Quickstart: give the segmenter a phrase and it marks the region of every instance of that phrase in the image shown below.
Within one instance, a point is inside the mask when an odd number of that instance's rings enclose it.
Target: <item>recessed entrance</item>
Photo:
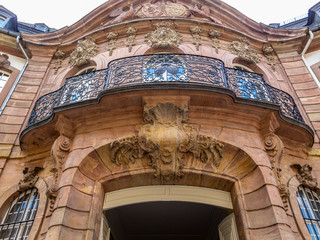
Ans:
[[[226,209],[206,204],[187,202],[172,202],[162,201],[160,202],[151,202],[128,205],[107,210],[105,214],[110,228],[112,237],[109,239],[122,240],[157,240],[170,239],[215,240],[219,239],[218,225],[230,212]]]
[[[104,214],[102,223],[101,234],[103,240],[109,239],[116,240],[152,240],[173,239],[214,240],[228,239],[238,239],[233,213],[230,193],[218,190],[198,187],[186,186],[151,186],[130,188],[112,192],[105,194],[104,209]]]

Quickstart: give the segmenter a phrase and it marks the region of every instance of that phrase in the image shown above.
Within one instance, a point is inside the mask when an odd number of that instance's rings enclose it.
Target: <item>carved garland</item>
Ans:
[[[113,50],[117,49],[116,48],[116,42],[119,34],[117,33],[119,32],[108,32],[106,35],[107,41],[108,39],[108,44],[107,49],[109,52],[109,56],[112,56]]]
[[[219,51],[220,45],[219,47],[220,41],[218,39],[221,35],[221,33],[217,30],[212,29],[212,31],[211,29],[208,33],[208,35],[212,42],[212,47],[215,48],[217,55],[218,53],[218,49]]]
[[[133,27],[130,27],[126,29],[127,38],[126,43],[127,48],[128,46],[128,51],[131,52],[132,48],[132,47],[134,44],[136,36],[137,30],[137,29]]]
[[[270,65],[270,66],[274,72],[275,70],[276,57],[274,51],[274,50],[271,45],[264,45],[262,48],[263,53],[267,60],[268,65]]]
[[[193,43],[196,47],[196,50],[199,51],[199,47],[201,44],[201,38],[200,33],[201,35],[202,29],[197,25],[195,25],[190,27],[190,31],[193,38]]]
[[[60,69],[62,65],[62,61],[65,59],[66,55],[66,52],[62,50],[60,50],[60,49],[56,51],[54,55],[55,60],[54,64],[55,62],[54,70],[55,68],[54,74],[57,74],[59,67]]]
[[[145,106],[144,113],[144,119],[147,124],[141,127],[139,133],[135,136],[117,140],[110,144],[111,156],[111,161],[118,165],[134,163],[138,160],[148,160],[148,165],[155,169],[155,177],[159,177],[162,182],[179,179],[183,176],[182,171],[185,161],[190,158],[206,163],[211,162],[214,166],[218,167],[221,161],[224,145],[217,140],[207,136],[197,135],[197,130],[187,123],[188,119],[187,114],[187,109],[178,107],[171,103],[161,103],[154,107]]]

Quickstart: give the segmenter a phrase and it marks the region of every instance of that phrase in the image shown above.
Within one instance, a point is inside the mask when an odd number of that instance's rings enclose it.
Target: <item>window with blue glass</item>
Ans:
[[[174,82],[179,81],[186,82],[188,81],[187,74],[187,66],[186,62],[182,57],[174,55],[157,55],[155,56],[146,57],[143,66],[143,80],[145,83],[152,82]]]
[[[320,211],[319,213],[320,207],[320,199],[319,194],[315,191],[307,187],[301,186],[299,186],[298,189],[297,194],[297,198],[303,218],[304,218],[306,225],[310,233],[313,240],[320,240]]]
[[[11,240],[15,239],[20,240],[26,240],[28,236],[35,218],[38,207],[39,198],[39,194],[37,188],[33,188],[25,191],[14,197],[10,204],[4,217],[0,225],[0,240]]]
[[[0,15],[0,26],[1,28],[4,22],[5,22],[6,18]]]

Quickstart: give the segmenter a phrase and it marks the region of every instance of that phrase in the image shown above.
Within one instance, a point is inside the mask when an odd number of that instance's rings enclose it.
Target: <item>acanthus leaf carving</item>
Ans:
[[[217,140],[206,136],[198,135],[196,129],[187,123],[188,119],[187,115],[188,111],[187,107],[179,107],[171,103],[160,103],[155,106],[145,106],[144,111],[144,119],[146,124],[141,127],[137,135],[123,139],[117,140],[110,144],[111,154],[111,161],[119,165],[123,163],[127,164],[134,163],[138,159],[142,160],[144,159],[148,160],[148,165],[156,170],[154,176],[160,178],[161,181],[166,182],[170,180],[177,180],[183,177],[182,170],[188,157],[205,163],[210,162],[215,166],[218,167],[222,158],[223,144]]]
[[[249,63],[259,63],[260,61],[260,59],[257,53],[254,49],[252,49],[248,40],[244,37],[242,37],[237,41],[233,41],[229,47],[230,51],[231,49],[232,54],[239,56],[239,58]]]
[[[152,32],[145,35],[145,40],[151,48],[174,48],[179,46],[181,42],[182,38],[181,34],[172,29],[176,27],[176,25],[171,23],[166,22],[162,22],[159,24],[155,25],[156,29]]]
[[[290,166],[293,167],[297,169],[298,170],[298,174],[296,176],[299,181],[301,184],[302,185],[310,188],[313,189],[317,188],[318,184],[317,179],[315,178],[313,178],[311,171],[312,171],[312,167],[308,164],[304,164],[302,167],[300,164],[294,164]]]
[[[36,175],[39,171],[43,169],[42,167],[37,167],[31,168],[33,167],[25,167],[23,171],[24,177],[23,179],[19,181],[18,185],[19,187],[19,191],[25,191],[25,190],[33,188],[35,184],[39,177]]]
[[[88,63],[97,53],[98,52],[98,48],[97,46],[91,37],[86,37],[85,40],[79,40],[76,48],[70,55],[69,59],[69,63],[70,67],[79,67],[83,65]]]

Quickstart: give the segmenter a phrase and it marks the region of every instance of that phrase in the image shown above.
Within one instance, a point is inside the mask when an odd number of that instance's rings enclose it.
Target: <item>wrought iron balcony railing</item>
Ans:
[[[137,56],[118,59],[110,62],[107,69],[97,71],[68,78],[65,83],[59,90],[40,97],[35,104],[28,123],[27,128],[40,122],[50,119],[53,115],[55,108],[64,107],[76,107],[90,101],[98,98],[112,89],[127,89],[151,88],[156,85],[160,84],[162,89],[170,89],[170,85],[174,84],[176,89],[177,84],[184,88],[189,86],[207,87],[221,91],[227,89],[228,92],[232,91],[236,97],[247,100],[246,103],[260,103],[276,105],[280,106],[280,111],[284,116],[302,123],[304,122],[298,109],[293,99],[288,93],[272,87],[265,82],[262,75],[254,73],[224,67],[224,63],[220,60],[208,57],[192,55],[166,54],[159,54],[155,55]]]

